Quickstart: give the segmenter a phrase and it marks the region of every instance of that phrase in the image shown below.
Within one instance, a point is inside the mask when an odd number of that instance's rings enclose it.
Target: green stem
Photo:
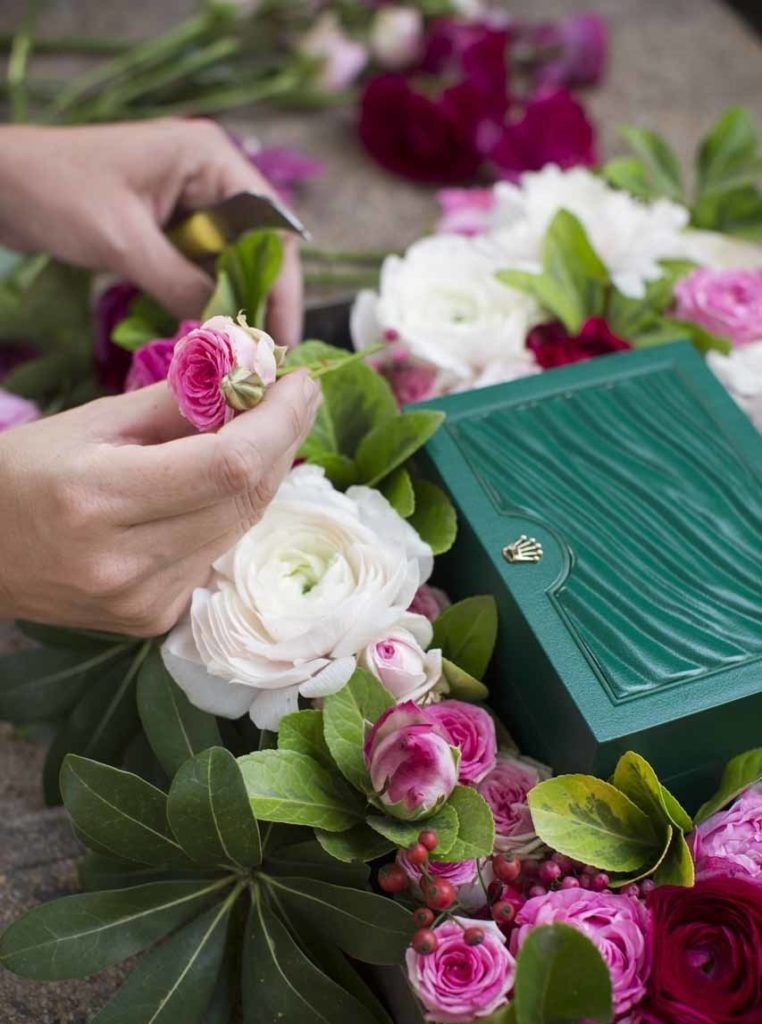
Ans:
[[[29,61],[33,46],[33,31],[39,4],[34,0],[30,3],[28,13],[12,42],[7,71],[7,79],[11,104],[11,112],[13,121],[17,123],[25,123],[28,119],[27,76]]]
[[[330,373],[342,369],[350,364],[362,361],[368,357],[386,348],[385,343],[377,343],[352,354],[344,358],[328,361],[317,367],[308,368],[312,379],[317,379]],[[301,366],[283,368],[276,373],[279,378],[305,368]]]
[[[378,284],[378,274],[372,271],[330,270],[320,270],[314,271],[306,270],[304,274],[305,284],[315,286],[342,286],[354,289],[364,287],[372,287]]]
[[[41,54],[68,55],[107,55],[123,53],[136,44],[123,39],[111,38],[102,38],[72,35],[43,39],[38,38],[35,42],[35,51]],[[0,51],[12,50],[15,37],[14,33],[0,33]]]
[[[303,245],[300,250],[303,258],[317,262],[358,264],[360,265],[379,266],[389,254],[386,250],[376,250],[358,251],[324,248],[312,245]]]
[[[140,117],[203,115],[218,113],[255,103],[275,97],[287,91],[292,87],[291,76],[286,74],[265,82],[257,82],[247,86],[238,86],[212,90],[191,99],[167,103],[135,111]]]

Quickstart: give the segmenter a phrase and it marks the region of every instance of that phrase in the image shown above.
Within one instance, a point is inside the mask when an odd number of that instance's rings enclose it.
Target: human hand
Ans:
[[[139,123],[86,127],[5,126],[0,128],[0,242],[18,251],[45,251],[64,261],[93,269],[114,271],[151,294],[180,319],[198,316],[212,290],[212,279],[182,256],[160,230],[177,207],[190,210],[212,204],[242,190],[275,193],[215,122],[166,119]],[[296,345],[301,335],[302,287],[296,238],[284,237],[284,268],[269,300],[268,329],[279,344]]]
[[[160,635],[172,627],[184,611],[194,587],[207,580],[212,562],[229,548],[263,513],[311,426],[320,398],[320,386],[303,371],[294,371],[273,385],[260,405],[229,423],[216,434],[188,434],[192,427],[182,418],[164,383],[122,396],[107,398],[0,434],[0,618],[20,618],[140,636]]]

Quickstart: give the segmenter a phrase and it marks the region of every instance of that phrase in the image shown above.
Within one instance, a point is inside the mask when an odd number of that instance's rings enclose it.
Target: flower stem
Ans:
[[[203,115],[216,113],[245,106],[276,97],[292,88],[292,77],[285,73],[264,81],[257,81],[245,86],[240,85],[211,90],[206,93],[184,100],[162,104],[133,112],[141,117]]]
[[[385,343],[379,343],[363,349],[344,358],[326,361],[321,365],[312,368],[308,368],[312,379],[317,379],[330,373],[341,369],[350,364],[362,361],[368,357],[386,348]],[[277,374],[279,378],[306,367],[300,366],[293,366],[278,370]]]
[[[315,286],[342,286],[352,288],[371,287],[377,284],[378,278],[377,272],[369,270],[327,270],[305,271],[304,276],[305,284]]]
[[[28,119],[28,103],[27,78],[29,59],[34,45],[33,32],[39,6],[39,0],[33,0],[29,5],[28,13],[12,41],[6,74],[11,105],[11,113],[14,123],[25,123]]]
[[[53,38],[39,38],[35,40],[35,51],[41,54],[66,55],[103,55],[120,54],[133,47],[135,43],[118,38],[94,37],[73,35]],[[0,33],[0,51],[7,51],[12,50],[16,34],[12,33]]]
[[[328,249],[310,245],[303,245],[300,251],[304,259],[324,263],[337,263],[379,266],[389,254],[386,250],[380,250],[357,251],[334,249]]]

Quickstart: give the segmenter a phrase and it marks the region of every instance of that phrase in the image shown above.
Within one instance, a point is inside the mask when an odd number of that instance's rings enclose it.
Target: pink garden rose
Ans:
[[[762,269],[754,270],[735,269],[717,270],[702,267],[694,270],[678,283],[675,289],[678,317],[697,324],[715,334],[728,339],[738,346],[762,339]]]
[[[638,1004],[646,993],[646,982],[650,968],[650,951],[647,938],[648,916],[644,906],[639,900],[619,894],[574,888],[556,890],[528,900],[517,914],[511,940],[511,951],[516,956],[528,935],[535,927],[561,922],[577,929],[596,945],[609,969],[612,985],[613,1005],[615,1016],[622,1014]]]
[[[223,393],[226,383],[236,371],[242,371],[247,383],[252,382],[252,387],[263,389],[275,382],[280,354],[271,337],[265,332],[247,325],[244,317],[239,316],[238,322],[227,316],[215,316],[177,341],[168,373],[168,384],[178,402],[182,415],[201,431],[213,431],[233,418],[235,411]]]
[[[124,383],[124,391],[129,392],[161,381],[167,378],[175,346],[178,340],[202,325],[197,320],[183,320],[180,324],[173,338],[158,338],[142,346],[133,353],[131,364]]]
[[[477,705],[455,700],[445,700],[430,706],[427,710],[430,717],[440,724],[449,734],[452,745],[457,746],[460,751],[459,782],[464,783],[478,783],[496,766],[497,744],[494,721],[485,709]]]
[[[540,767],[526,761],[505,755],[497,757],[496,766],[475,787],[489,805],[493,813],[496,830],[495,849],[514,855],[526,856],[534,852],[542,845],[535,831],[527,801],[527,793],[547,775]]]
[[[446,920],[435,929],[439,945],[433,953],[422,956],[409,947],[406,956],[408,977],[414,991],[427,1010],[426,1020],[446,1024],[467,1024],[489,1016],[506,1003],[514,984],[516,963],[498,926],[492,921],[480,921],[478,925],[484,933],[484,941],[476,946],[466,945],[463,931],[474,923],[465,917]]]
[[[451,745],[446,731],[430,718],[425,710],[408,701],[387,710],[377,721],[368,735],[364,747],[364,758],[377,799],[389,814],[407,820],[416,820],[434,814],[449,797],[457,782],[459,754]]]
[[[424,584],[418,589],[408,610],[409,612],[423,615],[432,622],[439,616],[444,609],[450,606],[451,602],[447,594],[441,589]]]
[[[39,408],[34,402],[0,388],[0,432],[31,422],[39,418],[41,414]]]
[[[691,838],[692,851],[696,865],[696,875],[698,879],[722,876],[741,877],[762,885],[762,784],[758,784],[746,790],[731,807],[716,813],[696,828]]]
[[[425,651],[414,634],[408,629],[400,625],[381,638],[368,645],[358,658],[358,664],[373,673],[397,701],[419,701],[440,680],[442,669],[441,650]]]
[[[491,221],[491,214],[495,205],[495,194],[492,188],[451,188],[439,190],[437,197],[441,212],[436,231],[440,233],[454,233],[469,236],[478,235],[487,231]]]

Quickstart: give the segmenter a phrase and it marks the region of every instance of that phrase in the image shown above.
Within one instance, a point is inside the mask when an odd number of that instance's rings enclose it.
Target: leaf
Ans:
[[[514,995],[517,1024],[575,1024],[583,1019],[608,1024],[612,1016],[612,986],[608,968],[594,944],[582,932],[565,924],[558,923],[534,928],[522,943],[518,958]]]
[[[614,187],[623,190],[639,198],[646,199],[653,199],[658,193],[650,178],[643,162],[635,157],[616,157],[605,163],[602,169],[602,176]]]
[[[355,886],[359,888],[367,887],[368,879],[368,867],[360,863],[349,864],[338,861],[323,849],[314,838],[283,847],[274,855],[266,860],[263,869],[265,874],[293,876],[304,876],[338,884]],[[334,833],[322,833],[333,837]]]
[[[760,170],[757,154],[758,142],[750,111],[739,105],[727,109],[702,141],[697,156],[697,182],[700,194],[751,183]]]
[[[153,649],[144,662],[138,678],[137,698],[140,717],[150,745],[168,776],[172,778],[181,765],[189,758],[210,747],[222,745],[218,727],[215,718],[193,706],[165,668],[159,649]]]
[[[190,862],[172,836],[167,819],[167,799],[165,794],[136,775],[74,755],[68,755],[64,761],[61,774],[61,792],[77,833],[86,844],[96,852],[144,864],[188,867]]]
[[[383,712],[394,705],[394,699],[376,677],[364,669],[357,669],[343,688],[325,699],[323,710],[324,733],[327,745],[336,764],[344,776],[355,788],[365,792],[371,787],[363,756],[363,747],[366,722],[373,724]]]
[[[79,630],[22,620],[16,620],[16,627],[27,637],[46,647],[63,647],[72,650],[90,652],[94,654],[106,647],[116,645],[123,646],[128,642],[128,638],[115,634],[84,630]],[[138,646],[141,641],[132,641],[132,647]]]
[[[89,851],[77,864],[77,873],[82,888],[88,891],[98,891],[125,888],[156,881],[180,880],[187,878],[198,878],[200,873],[198,867],[190,864],[186,870],[177,869],[169,871],[165,868],[127,862]]]
[[[395,847],[395,843],[379,834],[364,822],[340,833],[330,833],[316,828],[315,835],[322,848],[333,858],[346,863],[372,861],[392,851]]]
[[[268,878],[266,885],[295,921],[305,918],[310,925],[331,936],[331,941],[353,957],[367,963],[380,964],[394,964],[401,961],[415,929],[410,915],[402,906],[389,899],[374,893],[339,886],[307,878],[287,878]]]
[[[675,828],[685,833],[689,833],[693,828],[693,821],[688,813],[670,791],[662,785],[662,796],[669,820]]]
[[[265,750],[250,754],[238,759],[251,805],[256,816],[262,820],[309,826],[336,832],[344,831],[361,820],[363,812],[353,791],[348,788],[337,772],[331,772],[306,755],[289,750]]]
[[[730,760],[725,767],[717,792],[706,802],[699,809],[695,816],[695,825],[701,824],[718,811],[736,799],[748,787],[762,780],[762,746],[740,754]]]
[[[170,789],[167,805],[169,823],[176,838],[189,857],[199,865],[212,867],[227,863],[247,870],[261,862],[262,852],[258,825],[252,811],[238,764],[232,754],[222,747],[213,747],[185,762],[178,771]]]
[[[278,735],[278,749],[292,750],[309,756],[330,770],[336,769],[324,736],[322,711],[305,709],[287,715],[281,718]]]
[[[157,338],[162,336],[156,334],[150,323],[137,316],[128,316],[116,325],[111,334],[111,341],[126,351],[133,352]]]
[[[432,410],[415,410],[401,413],[393,419],[380,423],[363,435],[358,445],[355,458],[360,482],[373,486],[402,464],[432,436],[444,420],[446,414]]]
[[[218,978],[225,950],[226,928],[230,910],[230,899],[184,927],[167,942],[141,960],[117,994],[93,1020],[91,1024],[202,1024]]]
[[[239,311],[244,311],[250,325],[259,327],[263,325],[266,299],[280,272],[283,256],[283,245],[277,232],[268,230],[255,230],[242,235],[231,245],[227,246],[218,259],[217,266],[218,284],[203,317],[219,314],[235,317]]]
[[[332,452],[319,451],[309,457],[310,464],[322,467],[325,471],[326,476],[336,488],[343,491],[358,482],[357,468],[353,460],[345,455]]]
[[[380,483],[378,488],[401,517],[408,518],[413,514],[416,506],[416,500],[412,482],[409,472],[403,467],[399,467],[383,480]]]
[[[657,830],[660,825],[671,823],[664,795],[664,790],[652,766],[641,755],[629,750],[619,758],[611,781],[612,785],[625,795],[649,817]]]
[[[654,882],[658,885],[674,885],[688,887],[693,886],[695,879],[695,868],[691,851],[681,831],[675,831],[671,838],[669,846],[664,857],[653,875]]]
[[[644,164],[656,190],[661,194],[678,202],[683,202],[683,191],[680,164],[674,152],[663,137],[652,131],[632,125],[627,125],[620,128],[620,133]]]
[[[436,849],[432,858],[457,862],[489,856],[493,850],[495,839],[495,825],[492,813],[484,798],[472,788],[460,785],[455,788],[444,808],[456,812],[458,820],[458,830],[454,842],[444,850]]]
[[[489,695],[489,690],[484,684],[444,657],[442,664],[442,674],[448,688],[447,694],[449,698],[462,700],[468,702],[477,702],[486,700]]]
[[[67,896],[37,907],[12,924],[0,938],[0,964],[18,975],[40,981],[85,977],[123,960],[146,948],[201,911],[221,887],[220,881],[189,880],[185,881],[160,881],[110,892],[99,892]]]
[[[627,797],[613,786],[594,777],[585,775],[563,775],[538,784],[528,793],[528,801],[535,829],[542,841],[558,852],[608,871],[632,872],[656,862],[663,850],[650,819]]]
[[[111,335],[112,342],[129,351],[133,351],[153,340],[174,337],[178,327],[178,322],[166,309],[150,296],[144,293],[138,293],[129,304],[127,315],[121,322],[117,324]]]
[[[415,843],[422,829],[430,829],[437,832],[438,838],[437,854],[443,859],[447,859],[450,851],[458,835],[459,819],[454,807],[450,807],[448,802],[438,813],[425,819],[409,822],[387,816],[372,815],[367,818],[367,824],[376,832],[400,848],[406,848]]]
[[[577,333],[587,318],[603,314],[605,290],[609,283],[609,276],[605,266],[592,247],[580,221],[568,211],[562,209],[555,215],[548,228],[543,245],[543,273],[535,278],[533,284],[535,295],[544,306],[561,320],[570,332]]]
[[[435,620],[432,647],[442,649],[443,657],[477,679],[481,679],[489,665],[497,638],[497,608],[495,599],[490,594],[468,598],[445,609]]]
[[[225,315],[235,317],[240,309],[230,276],[225,271],[218,269],[214,289],[203,311],[202,315],[204,320],[217,315]]]
[[[751,185],[743,185],[722,191],[713,192],[700,197],[693,206],[691,220],[693,226],[729,234],[756,241],[762,240],[762,191]]]
[[[729,340],[713,334],[699,325],[688,321],[669,318],[662,321],[663,329],[672,332],[672,338],[679,337],[687,337],[698,351],[704,354],[709,351],[717,351],[723,354],[728,354],[732,349],[732,344]],[[642,347],[644,338],[640,337],[637,346]]]
[[[408,520],[419,535],[432,549],[434,555],[445,553],[453,546],[457,533],[457,518],[454,506],[443,490],[426,480],[416,480],[414,486],[414,496],[415,509]]]

